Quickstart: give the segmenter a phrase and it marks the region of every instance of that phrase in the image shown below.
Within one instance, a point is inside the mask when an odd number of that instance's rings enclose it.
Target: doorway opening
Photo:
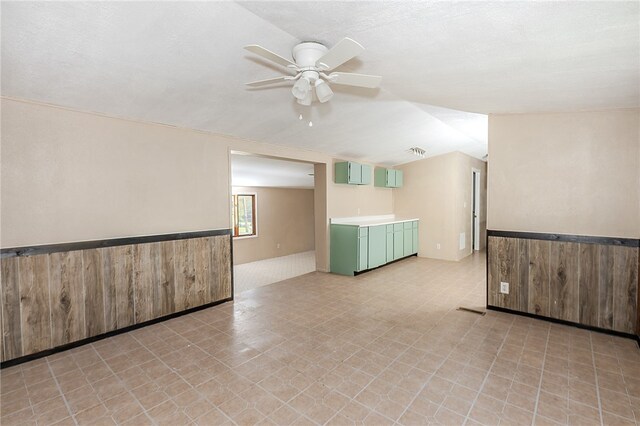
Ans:
[[[230,158],[231,166],[231,221],[233,233],[234,281],[236,295],[266,285],[315,271],[316,267],[315,240],[315,213],[314,164],[281,158],[268,157],[244,153],[231,152]]]
[[[472,236],[472,249],[476,251],[480,250],[480,194],[481,174],[480,170],[472,168],[472,200],[471,204]]]

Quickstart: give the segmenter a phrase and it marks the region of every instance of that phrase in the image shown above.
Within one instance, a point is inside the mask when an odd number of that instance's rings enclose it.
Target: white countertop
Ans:
[[[332,224],[349,225],[361,227],[384,225],[398,223],[413,221],[418,221],[418,218],[399,218],[394,215],[382,215],[378,216],[361,216],[357,217],[335,218],[330,218],[330,223]]]

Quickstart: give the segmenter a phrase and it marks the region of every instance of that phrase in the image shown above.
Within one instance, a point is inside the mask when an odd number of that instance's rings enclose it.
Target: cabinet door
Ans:
[[[393,225],[387,225],[386,240],[386,262],[390,262],[394,260],[394,238]]]
[[[386,182],[386,187],[391,187],[391,188],[395,186],[396,178],[396,171],[392,169],[387,169],[386,172],[387,177]]]
[[[362,169],[361,165],[357,163],[349,162],[349,178],[348,183],[351,184],[360,184],[362,179]]]
[[[363,164],[361,166],[361,179],[360,184],[366,185],[371,184],[371,166]]]
[[[394,187],[398,188],[403,186],[403,171],[399,170],[395,170],[395,183]]]
[[[369,227],[368,244],[368,268],[374,268],[382,265],[386,263],[386,225],[381,225],[379,226],[373,226]]]
[[[413,232],[411,227],[407,228],[409,229],[405,228],[403,232],[404,245],[403,250],[403,256],[408,256],[412,254],[413,245],[412,241],[413,239]],[[410,221],[409,223],[408,221],[409,225],[411,225]]]
[[[413,233],[412,238],[412,254],[414,254],[418,252],[418,223],[419,222],[415,221],[413,222],[412,233]]]
[[[394,260],[401,259],[404,255],[404,241],[403,234],[404,234],[402,230],[398,231],[394,231]]]
[[[358,267],[357,271],[362,271],[368,269],[368,236],[358,237]]]

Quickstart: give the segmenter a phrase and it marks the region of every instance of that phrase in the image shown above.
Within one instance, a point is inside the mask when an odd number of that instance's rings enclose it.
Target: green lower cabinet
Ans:
[[[357,271],[362,271],[368,269],[368,236],[358,237],[358,264]]]
[[[386,257],[386,225],[381,225],[379,226],[375,226],[369,227],[368,244],[368,268],[374,268],[382,265],[387,262]]]
[[[393,259],[396,260],[404,257],[404,237],[403,233],[402,224],[394,224],[394,254]]]
[[[410,256],[412,253],[413,245],[412,241],[413,239],[412,222],[404,222],[403,237],[404,241],[403,252],[403,256]]]
[[[394,259],[394,240],[393,225],[386,225],[386,261],[391,263]]]
[[[398,259],[417,253],[417,221],[384,225],[360,227],[356,225],[331,224],[330,229],[330,270],[334,273],[353,276],[355,273],[378,267]]]

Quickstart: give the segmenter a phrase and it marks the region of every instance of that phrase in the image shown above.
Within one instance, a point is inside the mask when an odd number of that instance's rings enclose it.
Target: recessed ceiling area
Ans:
[[[243,154],[231,154],[231,170],[232,186],[265,187],[297,188],[314,189],[314,165],[310,163],[297,162]]]
[[[481,159],[487,152],[487,114],[625,108],[640,106],[640,43],[639,38],[640,2],[349,2],[318,1],[307,2],[2,2],[2,95],[54,104],[91,112],[230,135],[251,140],[318,151],[340,158],[390,165],[416,160],[407,150],[415,146],[425,149],[427,157],[457,150]],[[335,96],[327,103],[304,107],[295,103],[288,85],[248,90],[243,83],[281,75],[283,71],[242,49],[247,44],[259,44],[289,59],[292,47],[304,40],[318,40],[330,47],[345,36],[355,39],[367,50],[336,70],[384,76],[380,89],[372,90],[334,86]]]

